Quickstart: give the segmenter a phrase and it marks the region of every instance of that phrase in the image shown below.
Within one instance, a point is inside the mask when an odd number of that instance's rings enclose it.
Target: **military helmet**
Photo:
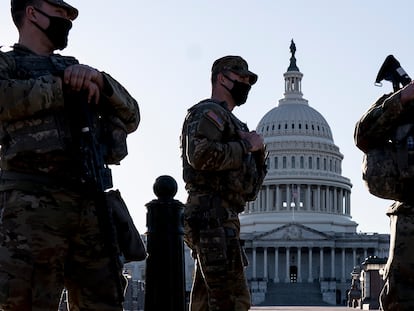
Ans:
[[[212,75],[216,75],[221,72],[226,70],[231,71],[237,74],[249,77],[249,81],[250,85],[255,84],[258,78],[257,74],[254,73],[249,70],[247,62],[241,57],[239,56],[228,55],[218,59],[213,63],[212,70]]]
[[[78,14],[78,10],[74,7],[62,0],[43,0],[50,4],[55,6],[60,7],[66,10],[70,19],[73,20],[77,18]],[[16,12],[23,11],[30,2],[30,0],[11,0],[11,11],[13,16]]]

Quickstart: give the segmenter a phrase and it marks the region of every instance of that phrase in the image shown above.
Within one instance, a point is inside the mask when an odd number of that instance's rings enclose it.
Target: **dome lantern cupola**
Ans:
[[[301,82],[303,75],[299,70],[296,63],[295,53],[296,51],[296,46],[292,38],[290,48],[291,53],[290,64],[287,71],[284,75],[285,81],[285,98],[294,99],[302,99]]]

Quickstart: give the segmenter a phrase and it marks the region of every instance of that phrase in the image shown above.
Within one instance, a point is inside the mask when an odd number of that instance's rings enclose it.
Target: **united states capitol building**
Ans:
[[[284,75],[284,97],[280,99],[278,105],[265,114],[257,126],[257,132],[263,134],[268,153],[268,173],[256,200],[247,204],[244,212],[240,215],[241,227],[241,235],[249,262],[246,273],[252,297],[252,305],[343,305],[347,298],[347,293],[351,286],[351,272],[367,258],[373,255],[383,259],[389,255],[389,234],[357,233],[357,223],[352,220],[351,209],[351,181],[342,174],[341,167],[344,156],[334,141],[330,126],[321,113],[315,110],[302,95],[302,74],[297,66],[295,56],[296,48],[292,40],[290,62]],[[145,277],[145,262],[129,263],[126,268],[136,288],[142,287]],[[187,248],[185,254],[185,272],[187,293],[191,290],[194,262]],[[137,301],[143,290],[130,289],[125,300]],[[137,310],[126,306],[124,310]]]
[[[321,114],[312,107],[302,94],[302,74],[297,66],[295,56],[296,48],[292,40],[290,64],[284,76],[284,97],[279,100],[279,104],[264,115],[257,127],[257,132],[263,134],[268,153],[268,172],[257,198],[246,206],[244,213],[240,215],[242,236],[249,261],[247,276],[251,290],[254,304],[288,304],[287,300],[295,299],[299,305],[317,304],[322,301],[331,304],[343,304],[351,283],[351,273],[354,267],[361,264],[368,256],[387,257],[389,249],[389,234],[356,233],[357,224],[351,218],[351,181],[341,173],[341,164],[344,157],[339,148],[334,142],[330,126]]]

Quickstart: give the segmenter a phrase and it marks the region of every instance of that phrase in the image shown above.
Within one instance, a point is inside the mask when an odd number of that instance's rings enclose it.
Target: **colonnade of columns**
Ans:
[[[246,213],[252,213],[257,212],[290,211],[293,209],[299,211],[326,212],[344,215],[350,215],[350,190],[341,187],[324,185],[302,184],[284,184],[282,185],[263,185],[255,201],[247,204]]]
[[[340,279],[343,283],[348,279],[354,266],[361,264],[360,262],[375,252],[374,248],[346,248],[297,246],[299,247],[259,247],[246,249],[247,253],[251,256],[251,278],[254,279],[258,278],[271,279],[276,283],[283,282],[287,283],[292,282],[312,282],[316,279],[333,278]],[[388,250],[383,249],[378,256],[386,258]],[[296,267],[295,274],[295,280],[292,280],[291,266]],[[270,266],[273,265],[273,275],[269,275]],[[303,274],[302,268],[307,268],[307,273]],[[261,265],[262,267],[259,276],[257,270]],[[258,253],[263,254],[258,261]],[[340,267],[340,271],[336,271],[336,267]],[[305,274],[306,280],[302,279]],[[349,258],[352,253],[352,259]],[[337,259],[341,261],[336,263]],[[270,262],[273,258],[274,262]],[[328,270],[330,272],[325,274]]]

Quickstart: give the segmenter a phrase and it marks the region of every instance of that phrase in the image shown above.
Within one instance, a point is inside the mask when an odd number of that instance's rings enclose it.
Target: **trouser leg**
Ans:
[[[109,254],[108,250],[103,237],[96,213],[95,201],[92,200],[83,202],[80,216],[81,224],[77,235],[73,237],[71,250],[65,269],[65,285],[68,291],[68,300],[71,311],[83,310],[81,311],[122,311],[123,292],[126,286],[126,280],[122,275],[122,266],[119,262],[115,262],[116,257],[112,258],[113,254]]]
[[[390,214],[391,225],[390,246],[390,255],[385,269],[386,273],[385,284],[381,293],[380,298],[382,308],[387,311],[391,310],[396,311],[414,310],[414,251],[413,247],[414,243],[414,215],[406,213]]]
[[[208,311],[208,295],[206,285],[203,278],[198,262],[199,261],[196,261],[195,266],[195,273],[191,292],[190,305],[190,311]]]

